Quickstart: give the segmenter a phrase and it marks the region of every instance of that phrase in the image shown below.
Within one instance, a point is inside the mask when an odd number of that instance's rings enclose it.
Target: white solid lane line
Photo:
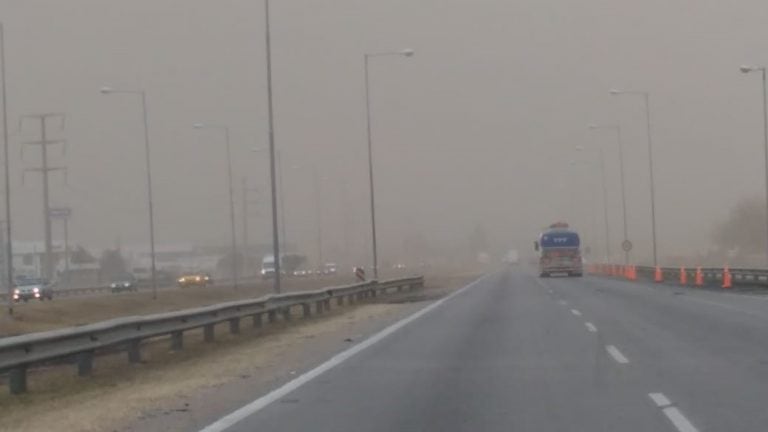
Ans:
[[[493,274],[487,274],[448,296],[395,323],[356,345],[340,353],[313,369],[286,383],[282,386],[238,409],[204,428],[199,432],[221,432],[226,430],[247,417],[252,415],[329,370],[345,361],[356,354],[377,343],[396,331],[439,307],[447,301],[465,292]]]
[[[567,306],[568,302],[567,304],[567,301],[563,300],[559,300],[559,304],[563,306]]]
[[[662,393],[649,393],[648,395],[658,407],[662,408],[667,407],[671,405],[671,401]]]
[[[576,316],[582,316],[582,313],[579,311],[575,309],[571,309],[572,314]]]
[[[585,325],[588,330],[589,331],[595,333],[593,332],[597,332],[597,329],[595,325],[589,322],[586,322]]]
[[[615,346],[611,345],[607,345],[606,348],[607,351],[616,362],[621,364],[625,364],[629,363],[629,361]]]

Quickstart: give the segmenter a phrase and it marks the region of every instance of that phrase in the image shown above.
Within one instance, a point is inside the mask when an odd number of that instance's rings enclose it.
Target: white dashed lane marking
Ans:
[[[593,332],[597,332],[597,329],[594,324],[590,323],[591,322],[586,322],[585,325],[588,330],[589,331],[595,333]]]
[[[649,395],[648,395],[658,407],[663,408],[671,405],[671,401],[662,393],[649,393]]]
[[[582,316],[582,313],[579,311],[575,309],[571,309],[571,313],[576,316]]]
[[[662,393],[650,393],[648,395],[651,399],[662,411],[679,432],[698,432],[698,430],[682,413],[677,407],[672,406],[672,402]]]
[[[625,364],[629,363],[629,361],[619,350],[619,349],[612,345],[607,345],[606,348],[607,351],[616,362],[621,364]]]

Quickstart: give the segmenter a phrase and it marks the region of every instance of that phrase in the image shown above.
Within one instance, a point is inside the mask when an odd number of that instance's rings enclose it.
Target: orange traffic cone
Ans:
[[[723,271],[722,280],[723,280],[722,287],[724,289],[728,289],[732,288],[732,276],[728,267],[729,266],[726,266]]]
[[[654,274],[654,282],[659,283],[663,282],[663,274],[661,269],[660,266],[656,266]]]
[[[681,267],[680,270],[680,284],[682,285],[686,285],[687,283],[687,275],[686,271],[684,267]]]
[[[702,268],[699,265],[696,269],[695,278],[695,286],[700,287],[704,285]]]
[[[634,280],[635,277],[634,272],[634,266],[630,265],[626,267],[626,272],[625,276],[627,280]]]

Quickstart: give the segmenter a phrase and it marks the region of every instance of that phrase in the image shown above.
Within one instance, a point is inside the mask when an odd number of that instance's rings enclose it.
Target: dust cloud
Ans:
[[[581,232],[595,259],[603,257],[607,222],[614,255],[618,254],[623,231],[618,146],[609,130],[588,130],[587,124],[621,125],[623,135],[628,235],[634,244],[633,261],[648,263],[651,251],[648,149],[643,98],[633,95],[610,96],[609,88],[649,92],[655,171],[659,258],[671,261],[705,255],[723,247],[715,232],[742,199],[763,200],[765,180],[759,76],[739,73],[739,64],[768,64],[768,2],[652,1],[639,2],[540,0],[427,0],[417,1],[286,0],[272,2],[276,145],[281,155],[282,192],[287,250],[308,255],[310,263],[332,261],[351,266],[370,263],[370,229],[363,54],[412,48],[415,56],[371,57],[370,72],[373,146],[380,254],[383,265],[463,262],[484,251],[498,256],[511,247],[531,255],[531,244],[543,226],[564,219]],[[228,192],[223,134],[191,127],[197,122],[229,126],[233,153],[237,239],[252,246],[267,250],[271,241],[268,158],[261,149],[267,145],[263,2],[183,0],[99,1],[11,0],[0,3],[0,19],[5,26],[14,242],[31,244],[43,242],[43,218],[40,175],[25,170],[40,165],[39,148],[21,144],[40,137],[32,122],[16,127],[22,115],[46,112],[66,113],[66,122],[49,125],[49,139],[66,139],[67,146],[51,146],[50,164],[68,168],[51,174],[51,205],[72,207],[69,240],[98,256],[105,248],[140,249],[147,245],[146,187],[140,102],[133,94],[100,95],[102,85],[147,91],[158,248],[227,247],[229,240]],[[604,220],[603,195],[598,148],[604,153],[608,221]],[[54,241],[62,242],[61,225],[54,220]]]

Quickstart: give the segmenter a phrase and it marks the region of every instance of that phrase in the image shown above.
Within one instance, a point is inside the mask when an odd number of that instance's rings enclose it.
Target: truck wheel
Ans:
[[[550,276],[550,274],[546,272],[541,272],[540,275],[541,278],[546,278]]]

